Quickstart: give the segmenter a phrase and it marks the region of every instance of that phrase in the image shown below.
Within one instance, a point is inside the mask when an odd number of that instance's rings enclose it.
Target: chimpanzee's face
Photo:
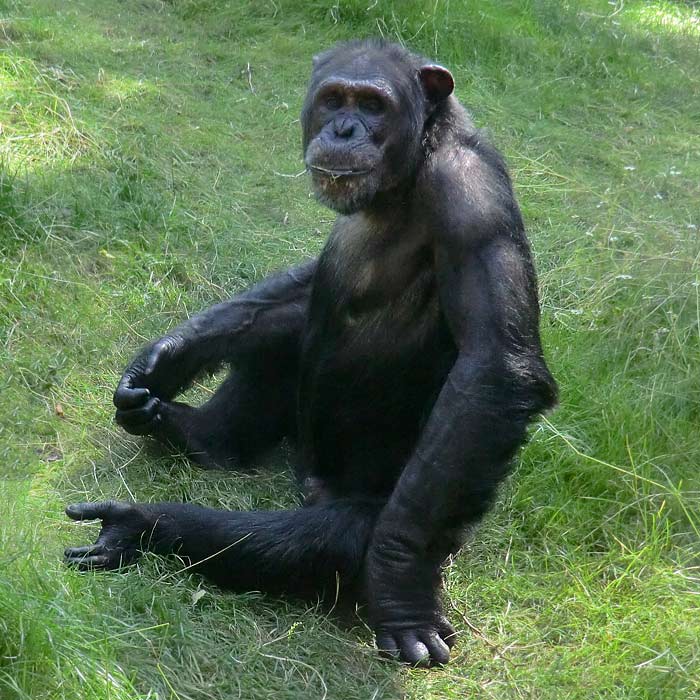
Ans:
[[[302,114],[306,168],[311,172],[314,191],[321,202],[340,213],[349,214],[370,206],[377,194],[393,187],[415,170],[422,136],[424,108],[422,94],[416,71],[388,62],[385,56],[374,61],[371,55],[337,50],[325,56],[324,64],[315,69]]]

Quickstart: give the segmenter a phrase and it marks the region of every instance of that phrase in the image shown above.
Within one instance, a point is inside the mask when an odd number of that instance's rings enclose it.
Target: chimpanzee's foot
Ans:
[[[184,403],[161,401],[155,420],[155,430],[153,436],[160,441],[184,452],[193,461],[206,469],[230,469],[241,465],[241,460],[232,442],[232,427],[224,417],[213,416],[210,411],[194,408]]]
[[[161,442],[181,450],[192,460],[205,468],[214,469],[230,469],[238,463],[237,454],[227,446],[229,426],[212,424],[212,419],[202,414],[201,410],[179,402],[168,402],[151,396],[144,389],[143,402],[140,406],[117,410],[115,420],[126,431],[134,435],[149,435]]]
[[[115,394],[114,400],[117,408],[115,416],[116,422],[127,432],[133,435],[149,435],[161,440],[171,442],[180,447],[185,447],[196,428],[197,409],[183,403],[169,402],[151,394],[149,390],[145,388],[130,389],[128,393],[123,392]]]

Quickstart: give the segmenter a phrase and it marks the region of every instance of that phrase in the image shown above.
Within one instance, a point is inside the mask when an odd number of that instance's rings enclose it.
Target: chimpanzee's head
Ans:
[[[372,40],[343,43],[314,58],[313,72],[301,117],[305,163],[311,174],[315,193],[321,202],[340,213],[349,214],[368,207],[379,193],[388,191],[413,176],[420,162],[422,140],[427,119],[452,92],[454,84],[451,74],[443,67],[430,63],[394,44]]]

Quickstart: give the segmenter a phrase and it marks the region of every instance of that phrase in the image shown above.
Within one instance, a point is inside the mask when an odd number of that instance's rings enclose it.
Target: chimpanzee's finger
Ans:
[[[151,393],[147,388],[141,387],[135,388],[131,386],[131,378],[126,376],[121,379],[113,396],[113,403],[119,409],[126,410],[135,408],[146,402]]]
[[[74,566],[81,570],[104,569],[117,568],[113,562],[112,558],[106,555],[95,555],[93,556],[65,557],[65,563],[70,566]]]
[[[96,543],[95,544],[78,547],[69,547],[64,550],[64,555],[66,559],[75,559],[92,555],[101,554],[104,552],[104,546],[100,544]]]
[[[400,652],[397,641],[392,634],[386,633],[378,633],[376,637],[376,644],[381,656],[392,659],[397,660],[400,658]]]
[[[443,665],[448,663],[450,656],[450,648],[446,642],[437,631],[429,630],[420,635],[420,639],[428,650],[431,663],[431,665]]]
[[[144,371],[145,376],[146,375],[153,373],[161,359],[174,349],[175,343],[173,339],[166,337],[156,342],[150,351]]]
[[[138,435],[149,434],[152,430],[152,423],[158,416],[161,404],[160,399],[153,397],[146,402],[143,406],[128,410],[117,410],[115,416],[115,420],[123,429],[132,434]]]
[[[415,632],[411,631],[407,631],[399,635],[399,644],[401,660],[415,666],[426,667],[431,664],[431,656],[428,648]]]
[[[131,508],[130,504],[111,500],[94,503],[84,503],[72,504],[66,507],[65,512],[68,517],[77,521],[100,519],[107,520],[118,517],[127,513]]]

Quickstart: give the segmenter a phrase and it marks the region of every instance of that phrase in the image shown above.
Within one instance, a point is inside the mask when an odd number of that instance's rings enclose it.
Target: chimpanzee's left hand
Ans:
[[[396,658],[413,665],[422,666],[443,665],[449,661],[450,651],[456,640],[455,630],[443,614],[438,594],[439,569],[428,563],[413,562],[407,574],[405,565],[407,561],[401,556],[395,561],[375,543],[369,550],[366,563],[366,581],[368,600],[369,617],[376,636],[376,643],[380,653],[391,658]]]

